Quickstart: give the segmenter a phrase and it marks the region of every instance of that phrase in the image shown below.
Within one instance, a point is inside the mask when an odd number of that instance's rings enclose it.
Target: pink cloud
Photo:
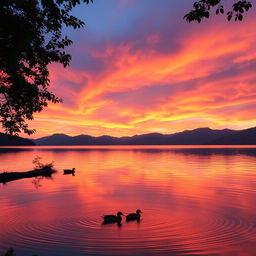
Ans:
[[[238,126],[244,128],[255,125],[254,120],[256,91],[255,87],[256,77],[255,69],[256,63],[256,54],[254,46],[256,42],[256,33],[254,29],[254,21],[249,18],[242,24],[223,23],[222,19],[198,25],[179,22],[176,28],[170,18],[166,16],[166,24],[159,28],[147,26],[144,22],[122,38],[113,39],[94,44],[92,39],[88,44],[80,42],[79,46],[73,49],[74,55],[78,57],[73,66],[63,70],[60,66],[52,65],[50,69],[51,73],[52,91],[64,98],[64,104],[52,105],[44,112],[36,116],[37,121],[32,124],[36,127],[40,127],[40,134],[49,133],[43,124],[44,120],[56,120],[56,125],[52,121],[51,132],[60,132],[65,130],[70,134],[85,133],[95,135],[101,135],[105,133],[116,136],[123,135],[130,135],[155,130],[168,132],[203,126],[217,128]],[[131,4],[130,0],[122,4]]]

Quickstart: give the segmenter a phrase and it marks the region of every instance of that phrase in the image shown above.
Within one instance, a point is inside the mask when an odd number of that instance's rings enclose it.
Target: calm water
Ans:
[[[0,149],[1,171],[24,171],[33,169],[32,159],[37,156],[43,157],[43,162],[54,162],[58,173],[51,179],[23,179],[0,185],[0,256],[10,247],[14,248],[17,256],[30,256],[36,253],[40,256],[101,255],[215,255],[241,256],[256,255],[256,148],[209,148],[173,147],[128,147],[86,147],[10,148]],[[134,212],[137,208],[143,211],[141,222],[125,222],[124,218],[120,227],[115,224],[102,225],[101,215],[115,213],[120,210],[125,213]],[[76,176],[63,175],[62,169],[76,167]]]

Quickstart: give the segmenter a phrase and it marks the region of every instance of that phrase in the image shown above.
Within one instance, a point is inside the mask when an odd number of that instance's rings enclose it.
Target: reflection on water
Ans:
[[[46,163],[53,161],[58,172],[51,181],[46,179],[39,180],[29,179],[12,182],[0,187],[0,255],[10,247],[14,247],[17,255],[30,255],[37,254],[41,256],[51,255],[55,256],[78,255],[239,255],[253,255],[256,250],[256,207],[255,203],[256,189],[256,149],[252,147],[245,148],[187,147],[144,147],[75,147],[5,148],[0,149],[1,171],[22,171],[31,169],[34,157],[40,155]],[[113,224],[103,225],[101,216],[105,214],[114,214],[121,210],[125,215],[138,209],[143,211],[140,221],[126,222],[124,217],[121,225]],[[76,167],[76,175],[63,175],[62,169],[71,169]]]

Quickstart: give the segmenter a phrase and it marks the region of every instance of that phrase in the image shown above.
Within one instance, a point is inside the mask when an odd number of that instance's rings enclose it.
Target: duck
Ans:
[[[71,168],[73,169],[66,169],[62,170],[64,171],[64,174],[74,174],[75,172],[75,168]]]
[[[103,223],[105,224],[110,223],[117,223],[115,222],[120,223],[122,221],[122,217],[120,216],[125,215],[120,211],[115,215],[106,215],[100,216],[104,219]]]
[[[127,215],[126,216],[126,221],[139,220],[140,220],[140,216],[142,212],[140,212],[142,211],[138,209],[136,212],[137,213],[131,213]]]

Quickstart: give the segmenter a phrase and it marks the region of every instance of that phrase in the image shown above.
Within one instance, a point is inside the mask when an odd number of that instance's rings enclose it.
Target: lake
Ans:
[[[256,243],[256,147],[246,147],[136,146],[112,146],[98,147],[38,147],[0,148],[0,156],[1,162],[0,171],[27,171],[33,169],[32,160],[39,155],[44,163],[53,161],[58,172],[50,178],[29,178],[0,184],[0,256],[10,247],[14,248],[16,256],[51,256],[92,255],[96,256],[115,255],[208,255],[248,256],[255,255]],[[103,225],[101,216],[105,214],[114,214],[121,210],[125,215],[138,209],[143,211],[140,221],[126,222],[124,217],[121,225],[113,224]],[[70,169],[76,167],[75,176],[63,174],[63,169]]]

